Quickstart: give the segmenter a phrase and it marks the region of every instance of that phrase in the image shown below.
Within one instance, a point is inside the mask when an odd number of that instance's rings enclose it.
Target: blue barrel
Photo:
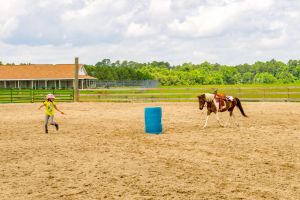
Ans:
[[[144,109],[145,119],[145,131],[146,133],[155,134],[160,134],[162,131],[162,111],[161,107],[148,107]]]

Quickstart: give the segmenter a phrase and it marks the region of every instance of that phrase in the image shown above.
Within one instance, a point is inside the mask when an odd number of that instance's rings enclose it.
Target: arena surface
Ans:
[[[220,129],[213,115],[209,120],[207,129],[202,129],[205,117],[204,111],[199,111],[197,103],[135,103],[59,103],[58,107],[67,114],[62,116],[56,111],[56,120],[62,128],[57,132],[50,126],[48,136],[43,131],[44,111],[38,110],[39,104],[0,104],[0,200],[13,199],[73,199],[183,199],[245,199],[254,200],[267,199],[300,200],[300,103],[242,103],[249,118],[243,118],[237,109],[234,112],[239,125],[232,123],[230,127]],[[144,134],[144,108],[148,106],[162,106],[164,131],[161,135]],[[222,120],[227,119],[228,113],[220,115]]]

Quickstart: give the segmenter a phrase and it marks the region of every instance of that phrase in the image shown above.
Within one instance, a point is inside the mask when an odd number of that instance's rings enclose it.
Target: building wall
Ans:
[[[26,88],[43,89],[47,88],[54,89],[69,89],[73,88],[73,80],[32,80],[34,81],[29,80],[23,81],[24,80],[16,81],[1,81],[0,79],[0,88]],[[94,85],[94,80],[79,80],[79,89],[92,88],[93,88],[97,85],[95,83]]]

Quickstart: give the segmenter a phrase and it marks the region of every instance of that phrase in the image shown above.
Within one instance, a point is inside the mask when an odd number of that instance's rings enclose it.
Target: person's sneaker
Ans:
[[[56,129],[58,132],[59,128],[59,125],[57,124],[55,124]]]

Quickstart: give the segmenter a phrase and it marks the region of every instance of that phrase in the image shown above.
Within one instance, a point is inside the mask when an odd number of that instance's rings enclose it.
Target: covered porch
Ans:
[[[0,88],[19,88],[42,89],[72,89],[74,80],[70,79],[65,79],[61,80],[62,79],[58,80],[0,80]],[[96,84],[95,80],[85,79],[80,79],[79,82],[79,88],[82,89],[91,88],[95,88]]]

